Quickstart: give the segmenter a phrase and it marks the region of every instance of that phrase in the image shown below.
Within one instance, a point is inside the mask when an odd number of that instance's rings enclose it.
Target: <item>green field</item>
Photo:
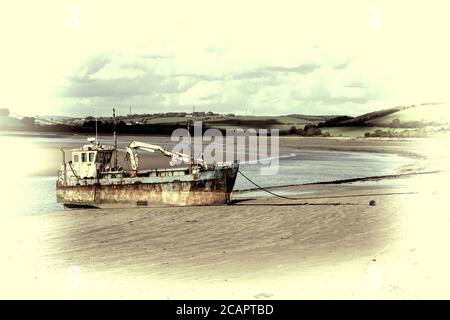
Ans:
[[[143,120],[142,122],[146,124],[171,124],[182,123],[186,122],[189,118],[183,117],[162,117],[158,118],[154,118],[148,119],[148,118]]]
[[[202,121],[205,126],[222,129],[235,129],[240,128],[244,129],[253,128],[257,129],[260,128],[273,129],[288,130],[293,126],[301,128],[308,124],[317,124],[323,117],[317,117],[294,115],[287,115],[285,116],[246,116],[224,117],[165,117],[149,118],[137,119],[134,121],[139,121],[145,124],[182,124],[193,121]]]
[[[354,137],[352,138],[360,137],[364,137],[365,133],[368,132],[372,133],[376,131],[377,130],[386,130],[386,128],[376,127],[331,127],[327,128],[321,128],[323,134],[327,132],[331,135],[329,136],[338,137]]]

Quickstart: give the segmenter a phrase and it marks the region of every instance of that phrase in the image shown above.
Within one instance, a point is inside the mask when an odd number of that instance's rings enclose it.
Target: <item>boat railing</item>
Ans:
[[[60,180],[65,180],[65,172],[67,171],[59,170],[57,172],[57,178],[58,182]]]

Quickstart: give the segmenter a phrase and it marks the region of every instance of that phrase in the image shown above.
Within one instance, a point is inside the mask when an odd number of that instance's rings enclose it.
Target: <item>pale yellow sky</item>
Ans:
[[[99,114],[109,114],[112,106],[127,114],[130,104],[135,112],[163,112],[169,110],[190,111],[194,103],[197,110],[242,113],[246,109],[257,114],[286,114],[293,113],[316,114],[356,114],[395,105],[448,100],[447,79],[450,69],[447,35],[450,25],[447,16],[450,5],[445,1],[305,1],[121,1],[13,1],[0,3],[1,75],[0,107],[7,107],[15,114],[49,114],[78,115],[93,114],[94,106]]]

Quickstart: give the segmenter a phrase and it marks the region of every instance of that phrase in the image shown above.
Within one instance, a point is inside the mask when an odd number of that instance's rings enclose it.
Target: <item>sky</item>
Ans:
[[[110,115],[114,106],[119,114],[127,114],[131,105],[133,113],[150,113],[178,111],[208,111],[226,113],[266,115],[295,114],[339,114],[354,115],[399,105],[449,101],[450,45],[447,39],[450,26],[448,1],[239,1],[132,1],[1,1],[0,3],[0,107],[8,108],[14,115],[67,115],[71,116]]]

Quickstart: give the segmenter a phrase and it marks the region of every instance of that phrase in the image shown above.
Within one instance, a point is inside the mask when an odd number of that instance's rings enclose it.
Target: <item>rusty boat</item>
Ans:
[[[192,206],[229,204],[236,178],[239,166],[237,161],[208,164],[201,158],[197,159],[188,155],[169,151],[160,146],[136,141],[132,141],[126,148],[126,159],[131,167],[127,170],[117,166],[117,140],[114,134],[114,145],[108,146],[99,144],[96,138],[88,138],[88,143],[78,148],[71,150],[71,160],[66,162],[66,152],[63,148],[63,161],[57,178],[56,187],[57,201],[67,207],[121,208],[161,206]],[[171,167],[178,163],[177,167],[143,170],[139,169],[139,159],[137,151],[145,151],[172,158],[170,162]]]

